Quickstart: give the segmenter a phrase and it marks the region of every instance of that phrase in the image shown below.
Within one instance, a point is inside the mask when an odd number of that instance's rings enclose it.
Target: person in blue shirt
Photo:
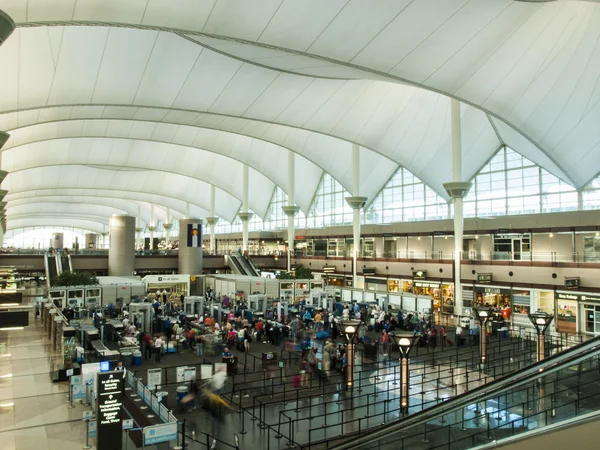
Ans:
[[[305,323],[307,328],[309,328],[311,317],[310,311],[308,310],[307,309],[304,315],[304,317]]]

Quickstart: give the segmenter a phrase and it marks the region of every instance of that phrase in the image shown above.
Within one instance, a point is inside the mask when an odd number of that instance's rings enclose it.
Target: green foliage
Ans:
[[[97,278],[94,274],[87,272],[74,272],[64,271],[63,273],[53,278],[51,281],[52,286],[66,286],[89,285],[98,285],[99,283]]]
[[[296,268],[290,272],[285,271],[281,271],[277,279],[294,279],[309,280],[314,278],[313,274],[311,269],[300,266]]]

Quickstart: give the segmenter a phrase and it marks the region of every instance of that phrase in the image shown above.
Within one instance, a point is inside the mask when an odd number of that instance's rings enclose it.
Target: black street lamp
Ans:
[[[400,355],[400,400],[401,412],[404,414],[408,412],[409,402],[410,375],[409,372],[409,354],[412,348],[415,344],[418,338],[417,333],[403,332],[390,332],[389,335],[392,340],[394,345],[398,347]]]
[[[492,318],[493,313],[493,309],[491,308],[484,309],[474,308],[474,311],[480,325],[480,364],[483,365],[486,363],[487,355],[487,324]]]
[[[354,359],[356,338],[358,334],[358,328],[361,323],[361,320],[349,319],[343,319],[336,322],[340,333],[346,337],[347,346],[346,353],[346,390],[351,391],[354,385]]]
[[[544,312],[537,311],[537,312],[529,314],[528,316],[535,328],[537,333],[537,346],[536,350],[537,362],[541,361],[545,359],[545,333],[554,318],[555,317]]]

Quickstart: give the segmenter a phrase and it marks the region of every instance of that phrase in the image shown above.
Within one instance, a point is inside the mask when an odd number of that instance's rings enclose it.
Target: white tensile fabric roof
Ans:
[[[250,166],[250,209],[264,217],[276,185],[287,191],[287,153],[296,152],[296,202],[306,214],[325,170],[352,192],[352,143],[360,144],[360,194],[373,199],[400,165],[407,168],[447,199],[442,184],[451,180],[450,96],[462,101],[463,177],[469,180],[502,145],[508,145],[562,179],[581,189],[600,172],[600,3],[593,1],[522,2],[507,0],[378,0],[376,8],[371,0],[127,0],[0,0],[0,8],[16,22],[16,29],[0,48],[0,130],[11,134],[2,151],[2,169],[11,172],[1,186],[7,190],[9,228],[45,224],[49,218],[70,216],[71,226],[106,222],[108,212],[142,214],[142,221],[149,220],[149,204],[171,210],[174,218],[184,215],[187,201],[192,215],[208,216],[211,184],[216,188],[216,214],[231,222],[241,206],[242,165]],[[83,207],[86,203],[99,205],[91,211]]]

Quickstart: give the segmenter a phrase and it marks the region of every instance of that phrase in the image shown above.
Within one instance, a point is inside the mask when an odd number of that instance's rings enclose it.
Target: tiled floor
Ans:
[[[52,350],[40,320],[36,320],[32,314],[30,318],[30,325],[24,330],[0,331],[0,449],[5,450],[80,450],[85,438],[85,426],[82,420],[82,406],[76,404],[74,408],[68,408],[66,383],[53,383],[49,377],[52,361],[58,354]]]

